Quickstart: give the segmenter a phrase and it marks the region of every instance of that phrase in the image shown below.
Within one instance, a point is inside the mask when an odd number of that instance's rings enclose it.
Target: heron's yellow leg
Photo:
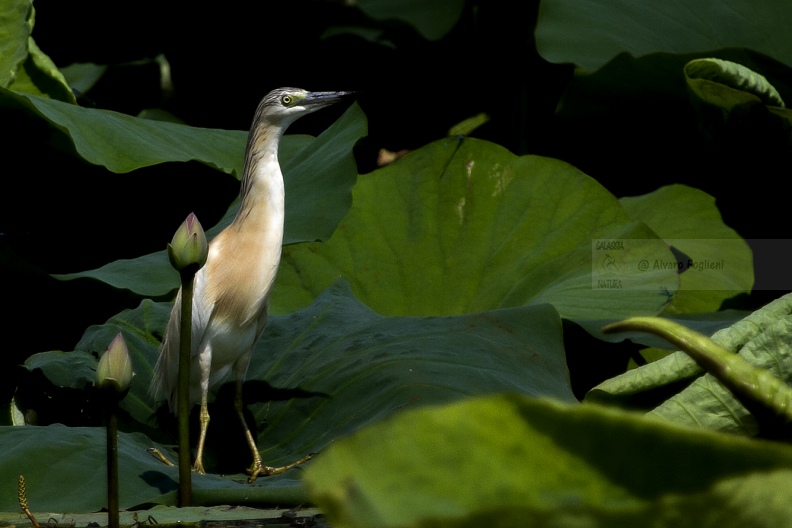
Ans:
[[[195,463],[193,469],[200,474],[205,474],[205,472],[202,460],[208,425],[210,418],[208,411],[207,395],[204,391],[202,398],[200,409],[200,431],[198,444]]]
[[[260,476],[269,476],[281,474],[288,470],[309,460],[313,457],[314,453],[309,454],[296,461],[286,465],[278,467],[267,466],[263,464],[257,445],[250,430],[247,425],[244,417],[242,397],[242,382],[238,381],[236,386],[235,407],[244,431],[245,437],[252,454],[253,460],[253,464],[245,471],[249,474],[248,483],[253,482]]]

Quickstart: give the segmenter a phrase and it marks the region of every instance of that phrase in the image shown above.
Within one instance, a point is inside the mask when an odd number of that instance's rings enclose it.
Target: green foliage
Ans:
[[[270,508],[266,510],[233,504],[211,507],[197,507],[179,508],[171,506],[157,505],[144,512],[126,511],[120,513],[120,523],[125,526],[130,526],[139,521],[141,516],[153,519],[160,525],[173,525],[180,524],[186,527],[198,526],[200,522],[237,521],[260,522],[266,518],[268,526],[283,528],[288,524],[315,518],[322,513],[316,508]],[[102,525],[107,521],[107,513],[73,513],[53,513],[49,519],[49,523],[69,523],[77,526]],[[27,522],[23,513],[9,512],[0,512],[0,523],[8,525],[13,524],[19,525]]]
[[[644,222],[668,244],[685,254],[689,258],[683,263],[686,267],[689,262],[721,261],[729,263],[728,273],[714,272],[689,268],[680,274],[680,289],[663,311],[667,314],[682,313],[713,312],[718,310],[724,300],[738,293],[750,291],[754,280],[752,253],[746,242],[742,240],[735,231],[724,224],[712,197],[701,191],[682,185],[670,185],[643,196],[621,198],[620,202],[631,218]],[[668,215],[668,204],[673,204],[674,214]]]
[[[34,12],[31,0],[19,0],[14,2],[9,1],[4,4],[4,10],[0,32],[0,51],[0,58],[2,62],[0,68],[0,86],[7,87],[14,82],[18,70],[28,55],[29,37],[32,31],[34,19]]]
[[[792,388],[765,369],[755,367],[739,354],[733,354],[710,339],[675,322],[655,317],[633,317],[610,325],[603,330],[608,333],[628,331],[640,331],[652,333],[661,337],[682,350],[695,361],[697,365],[718,381],[759,423],[761,433],[765,436],[788,436],[788,427],[792,419]],[[763,347],[757,361],[769,360],[774,365],[784,365],[787,356],[792,356],[789,352],[790,335],[789,321],[783,319],[772,326],[757,339],[749,344],[754,352],[759,345]],[[692,387],[686,391],[696,399],[685,401],[685,396],[672,403],[683,408],[693,401],[699,403],[710,395],[721,396],[716,400],[726,406],[737,407],[726,402],[724,391],[717,391],[717,385],[708,380],[707,394],[701,394],[700,387]],[[731,416],[738,420],[747,413],[732,412]],[[694,418],[698,410],[694,409],[689,415]],[[668,405],[670,400],[662,405]]]
[[[515,154],[493,142],[468,136],[504,124],[492,107],[471,108],[452,136],[421,145],[391,164],[359,176],[352,150],[367,133],[367,116],[354,104],[320,136],[286,136],[279,155],[286,179],[286,242],[266,332],[254,351],[245,387],[246,410],[265,463],[277,465],[320,451],[302,470],[244,485],[248,452],[231,438],[238,425],[224,386],[211,409],[207,468],[227,475],[195,476],[195,502],[235,504],[296,504],[317,501],[336,526],[522,526],[526,525],[783,526],[792,521],[784,491],[792,485],[792,450],[786,445],[721,433],[757,434],[757,418],[683,353],[674,353],[603,382],[578,406],[566,355],[585,354],[593,365],[608,363],[618,347],[601,333],[602,324],[633,315],[660,315],[713,336],[715,343],[778,378],[790,383],[790,296],[751,314],[718,310],[733,296],[750,292],[755,281],[751,249],[722,217],[713,194],[693,187],[690,182],[722,177],[704,148],[698,174],[659,150],[636,163],[629,148],[614,141],[595,155],[613,167],[629,165],[629,183],[644,182],[659,161],[672,160],[664,182],[617,199],[602,173],[596,178],[554,157]],[[693,153],[702,144],[740,146],[760,160],[765,152],[786,153],[790,143],[789,111],[781,107],[792,60],[782,29],[790,13],[785,3],[734,1],[693,5],[543,0],[536,38],[544,58],[599,70],[576,78],[552,98],[557,124],[590,117],[598,125],[580,136],[594,145],[613,110],[637,116],[626,133],[651,148],[649,133],[672,107],[672,136]],[[41,427],[0,427],[0,510],[15,510],[13,483],[24,473],[34,511],[97,510],[105,505],[102,465],[104,433],[99,427],[64,427],[56,424],[99,426],[100,404],[94,384],[98,356],[117,333],[125,336],[135,376],[120,413],[121,508],[175,503],[176,473],[143,451],[154,446],[175,460],[169,428],[156,420],[147,389],[171,305],[161,302],[179,283],[163,252],[110,262],[98,269],[53,275],[76,289],[98,280],[107,290],[124,290],[127,309],[86,330],[72,352],[48,351],[28,356],[13,400],[17,411]],[[240,177],[246,133],[186,126],[75,105],[71,85],[90,91],[105,67],[76,65],[64,76],[32,40],[34,13],[30,0],[12,0],[0,17],[0,111],[40,133],[46,151],[98,167],[107,177],[192,161]],[[408,41],[411,53],[459,47],[466,34],[456,32],[490,10],[460,2],[360,1],[355,20],[324,31],[324,35],[360,35],[372,44],[396,51]],[[628,288],[600,289],[595,280],[597,239],[636,243],[621,262]],[[677,262],[728,261],[722,273],[635,266],[642,262]],[[421,90],[398,95],[429,114],[453,94]],[[484,93],[499,112],[514,113],[530,97],[508,90]],[[207,234],[214,236],[235,216],[236,203]],[[656,347],[663,343],[634,332],[620,337]],[[581,344],[571,322],[584,327],[593,337]],[[719,49],[726,44],[750,45],[782,62],[748,49]],[[648,417],[606,406],[640,408]],[[748,370],[735,383],[756,382]],[[460,84],[475,75],[459,71]],[[465,64],[475,56],[460,48]],[[236,95],[226,82],[224,96]]]
[[[779,93],[765,77],[740,64],[713,58],[693,60],[685,66],[686,79],[689,87],[696,97],[702,100],[725,106],[730,109],[737,105],[751,101],[750,94],[769,106],[784,107],[785,105]]]
[[[504,392],[516,392],[573,402],[564,355],[560,318],[549,305],[523,307],[455,317],[395,318],[377,315],[354,298],[345,284],[339,284],[318,298],[312,306],[288,316],[272,316],[264,336],[255,349],[248,375],[248,385],[258,387],[259,400],[270,400],[250,405],[256,424],[266,422],[269,427],[258,432],[257,440],[266,464],[286,463],[308,452],[324,450],[334,440],[406,408],[456,400],[464,396]],[[45,377],[68,387],[86,387],[85,376],[96,377],[89,366],[119,331],[125,336],[135,373],[129,395],[120,403],[122,430],[142,431],[165,442],[169,439],[156,429],[146,393],[171,305],[146,301],[138,308],[121,313],[106,324],[90,328],[67,361],[62,353],[51,352],[34,355],[25,366],[42,370]],[[293,482],[294,475],[257,480],[256,486],[281,488],[284,482]],[[46,386],[26,387],[28,401],[17,400],[20,407],[35,399],[35,392],[51,390]],[[38,406],[38,415],[57,415],[66,411]],[[216,411],[234,418],[230,401]],[[0,427],[0,443],[16,429]],[[43,498],[38,503],[40,508],[59,509]],[[73,370],[74,361],[87,364],[85,369]],[[243,482],[247,477],[234,473],[231,480]],[[39,427],[41,442],[51,436]],[[87,417],[93,414],[89,407],[78,411]],[[210,427],[210,437],[223,429]],[[249,461],[245,460],[235,469],[240,472]],[[76,454],[85,447],[73,445]]]
[[[566,163],[537,156],[517,157],[501,147],[475,139],[446,138],[426,146],[373,173],[360,178],[353,192],[353,206],[328,243],[309,243],[286,247],[273,294],[273,310],[282,313],[303,307],[341,275],[348,279],[356,296],[380,313],[391,315],[442,315],[466,313],[527,304],[551,303],[563,317],[587,319],[625,314],[660,312],[666,299],[659,296],[658,291],[677,291],[677,270],[650,270],[641,274],[635,267],[640,260],[671,260],[671,253],[645,225],[632,221],[615,198],[595,181]],[[641,247],[630,255],[632,269],[625,271],[640,280],[640,288],[614,291],[592,288],[592,241],[599,239],[636,239]]]
[[[770,144],[774,144],[768,131],[772,132],[787,145],[792,144],[792,111],[786,108],[783,100],[777,89],[762,75],[741,64],[715,58],[704,58],[691,61],[685,65],[685,78],[690,94],[692,105],[712,136],[717,137],[721,130],[738,129],[742,135],[756,134],[759,138],[768,138]]]
[[[317,138],[301,136],[286,136],[282,142],[279,156],[284,176],[287,196],[301,196],[299,201],[291,199],[286,212],[284,242],[289,243],[328,239],[351,203],[350,189],[356,178],[355,163],[351,151],[354,144],[366,132],[366,119],[356,104],[350,108],[340,120]],[[173,271],[165,250],[133,259],[123,259],[109,263],[98,269],[54,276],[60,279],[95,278],[118,288],[123,288],[147,296],[162,296],[178,287],[178,275]],[[242,149],[232,163],[234,173],[240,174],[245,135],[238,132],[214,131],[161,122],[153,122],[138,118],[129,118],[135,125],[131,127],[132,134],[145,134],[137,125],[147,129],[151,126],[168,128],[175,127],[183,133],[182,140],[190,144],[192,139],[199,151],[207,144],[214,142],[218,133],[230,140],[234,136],[233,150]],[[209,237],[213,237],[229,224],[236,214],[239,204],[235,201],[219,224],[206,232]],[[115,131],[124,135],[107,147],[108,152],[128,148],[127,136],[131,129],[122,127]],[[161,161],[176,161],[181,147],[174,150],[160,144]],[[215,147],[223,149],[222,143]]]
[[[785,35],[786,29],[792,21],[792,7],[784,0],[709,0],[692,3],[684,0],[660,0],[637,2],[626,0],[543,0],[540,6],[540,16],[536,31],[538,50],[547,61],[574,63],[589,70],[596,70],[618,54],[625,51],[635,56],[658,52],[686,53],[732,47],[750,48],[774,57],[792,66],[792,47]]]
[[[20,92],[48,97],[75,104],[75,98],[63,75],[47,55],[40,50],[31,36],[34,24],[35,12],[31,0],[10,0],[3,3],[3,12],[0,16],[0,88],[7,88]]]
[[[171,123],[142,119],[106,110],[85,108],[38,96],[0,89],[0,107],[27,112],[33,119],[40,119],[53,128],[53,132],[73,147],[79,157],[90,163],[103,166],[116,173],[123,173],[151,165],[173,161],[187,161],[196,160],[227,173],[241,175],[243,156],[247,134],[240,131],[202,129]]]
[[[755,417],[726,389],[711,374],[703,375],[702,369],[684,353],[680,351],[659,360],[606,381],[593,389],[587,396],[587,401],[598,402],[621,402],[628,404],[642,394],[672,386],[676,383],[696,377],[695,381],[681,388],[648,413],[673,422],[720,431],[751,435],[757,434],[758,428]],[[786,295],[731,326],[712,335],[712,340],[720,347],[732,353],[736,353],[753,366],[769,371],[773,376],[788,382],[792,379],[792,348],[790,344],[790,315],[792,311],[792,295]],[[739,383],[754,384],[753,377],[742,374]]]
[[[106,65],[101,65],[89,63],[75,63],[61,69],[62,72],[69,86],[76,92],[85,93],[89,92],[107,71],[108,69]]]
[[[105,430],[100,427],[66,427],[58,424],[45,427],[0,427],[0,447],[5,454],[0,463],[0,511],[18,511],[16,480],[6,476],[23,474],[26,478],[28,502],[33,511],[98,511],[106,506],[105,465]],[[146,451],[150,448],[157,448],[172,460],[177,458],[170,447],[155,443],[148,437],[140,433],[120,433],[118,444],[120,487],[120,508],[127,509],[165,503],[175,504],[177,469],[165,465]],[[299,503],[307,499],[295,478],[282,478],[265,488],[248,485],[215,475],[200,475],[193,478],[195,499],[218,503]],[[52,482],[57,475],[57,483]]]
[[[500,395],[404,413],[336,443],[305,474],[308,490],[336,527],[478,526],[484,524],[507,527],[524,525],[661,526],[740,526],[729,517],[735,514],[745,521],[744,503],[750,495],[764,504],[776,502],[777,484],[792,480],[792,447],[756,442],[668,425],[630,413],[590,405],[574,406],[513,395]],[[756,518],[762,526],[782,525],[792,520],[792,508],[784,501]]]
[[[680,351],[671,357],[649,365],[639,371],[630,372],[607,381],[592,391],[590,396],[599,395],[600,391],[615,395],[627,395],[654,389],[691,378],[703,372],[688,355]],[[713,333],[711,339],[724,348],[735,353],[768,330],[775,324],[792,313],[792,299],[788,296],[784,296],[726,328]]]

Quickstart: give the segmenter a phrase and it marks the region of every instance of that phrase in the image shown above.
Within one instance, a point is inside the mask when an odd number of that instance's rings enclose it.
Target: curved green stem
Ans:
[[[635,317],[603,327],[603,332],[608,333],[632,331],[647,332],[663,338],[686,353],[702,368],[713,376],[732,393],[743,406],[755,416],[766,436],[779,437],[787,437],[792,420],[792,388],[768,371],[755,367],[737,354],[732,353],[705,336],[670,320],[656,317]]]

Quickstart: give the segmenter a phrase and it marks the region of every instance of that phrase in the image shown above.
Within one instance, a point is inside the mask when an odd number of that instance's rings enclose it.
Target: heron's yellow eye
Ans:
[[[291,104],[293,101],[293,100],[292,96],[288,95],[283,95],[281,99],[282,104],[287,106]]]

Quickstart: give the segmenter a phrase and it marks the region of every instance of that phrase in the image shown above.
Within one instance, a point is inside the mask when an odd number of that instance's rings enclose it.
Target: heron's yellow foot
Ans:
[[[269,476],[278,475],[311,459],[316,453],[309,453],[309,454],[296,461],[286,465],[278,467],[272,467],[264,465],[259,457],[256,457],[251,467],[246,470],[246,472],[249,476],[248,483],[252,483],[260,476]]]
[[[197,459],[199,460],[196,460],[194,465],[193,467],[193,471],[198,473],[202,475],[205,475],[206,473],[201,459]]]

